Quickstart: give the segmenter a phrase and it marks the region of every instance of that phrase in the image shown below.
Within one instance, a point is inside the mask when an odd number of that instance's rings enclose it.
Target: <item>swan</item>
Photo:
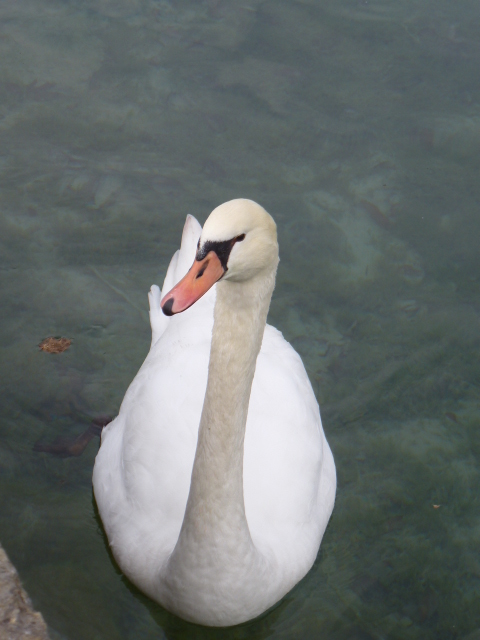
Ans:
[[[208,626],[230,626],[253,619],[274,605],[309,571],[315,559],[334,504],[336,481],[335,463],[322,428],[318,405],[301,359],[279,331],[266,324],[279,259],[275,220],[258,204],[248,199],[235,199],[214,209],[202,228],[192,215],[187,217],[180,250],[171,258],[162,293],[154,284],[149,294],[152,343],[147,357],[127,391],[116,419],[104,428],[93,472],[94,495],[113,555],[126,576],[143,592],[182,619]]]

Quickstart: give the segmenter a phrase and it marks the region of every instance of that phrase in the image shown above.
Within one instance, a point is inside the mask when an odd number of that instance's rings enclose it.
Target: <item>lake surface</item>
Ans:
[[[216,0],[172,2],[165,0],[3,0],[0,9],[0,343],[0,538],[56,640],[179,639],[476,640],[480,637],[480,363],[480,216],[480,23],[477,2],[386,0]],[[123,578],[110,555],[92,497],[91,472],[99,441],[92,442],[81,457],[62,459],[32,450],[34,443],[76,437],[95,416],[117,413],[122,397],[150,347],[147,293],[152,282],[161,285],[169,259],[179,244],[184,218],[190,212],[202,222],[216,205],[236,197],[254,198],[272,214],[278,223],[281,261],[269,319],[301,353],[321,407],[324,428],[337,463],[338,489],[335,509],[314,568],[273,612],[247,625],[222,631],[188,625],[145,598]],[[73,346],[57,356],[39,350],[38,343],[49,335],[69,337]]]

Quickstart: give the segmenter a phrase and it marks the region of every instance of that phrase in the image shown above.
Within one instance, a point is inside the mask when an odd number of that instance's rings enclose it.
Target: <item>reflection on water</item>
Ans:
[[[331,640],[475,638],[480,634],[479,489],[479,289],[478,148],[480,140],[480,32],[476,3],[381,1],[247,0],[244,4],[217,0],[176,3],[165,0],[5,0],[0,8],[0,137],[1,347],[0,538],[56,638],[103,640],[121,638],[323,638]],[[276,609],[258,621],[227,631],[203,629],[180,621],[149,601],[124,580],[109,555],[92,498],[91,473],[97,446],[91,443],[81,458],[58,459],[31,451],[35,441],[77,436],[95,416],[116,413],[126,388],[149,348],[146,293],[153,282],[161,284],[168,260],[177,247],[186,212],[204,219],[217,204],[240,195],[260,201],[277,219],[282,260],[270,316],[303,357],[322,408],[324,427],[336,457],[339,485],[335,510],[314,569]],[[69,337],[72,347],[57,356],[39,350],[37,344],[48,335]]]

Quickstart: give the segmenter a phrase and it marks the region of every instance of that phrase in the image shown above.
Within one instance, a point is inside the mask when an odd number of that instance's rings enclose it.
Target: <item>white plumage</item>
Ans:
[[[312,566],[333,507],[336,486],[335,465],[322,428],[318,405],[301,359],[279,331],[266,324],[254,373],[246,424],[243,462],[241,421],[228,428],[240,432],[231,453],[222,432],[212,446],[208,440],[210,427],[205,427],[206,453],[199,452],[198,475],[218,471],[222,476],[216,489],[207,489],[215,480],[197,478],[199,490],[193,491],[192,473],[207,383],[216,297],[220,286],[226,291],[244,285],[233,280],[242,268],[242,256],[261,249],[261,240],[249,241],[252,217],[267,215],[259,205],[242,199],[222,205],[224,213],[205,225],[200,247],[213,235],[216,242],[222,235],[247,231],[246,243],[238,243],[231,255],[232,269],[188,310],[168,318],[161,312],[161,292],[154,284],[149,294],[152,341],[150,352],[124,397],[118,417],[104,429],[101,447],[95,463],[93,481],[96,500],[114,556],[125,574],[145,593],[185,619],[215,627],[236,624],[255,617],[274,604],[298,582]],[[174,254],[162,290],[167,293],[186,273],[194,260],[202,229],[193,216],[187,216],[180,250]],[[243,470],[243,491],[232,470],[232,487],[230,492],[229,465],[234,469],[237,451]],[[225,349],[249,349],[246,345],[231,346],[225,339]],[[212,400],[210,410],[218,413],[218,399]],[[233,386],[227,400],[235,407]],[[267,264],[274,278],[276,264]],[[249,224],[245,226],[245,211],[249,209]],[[192,482],[188,513],[186,507]],[[181,545],[179,537],[183,522]]]

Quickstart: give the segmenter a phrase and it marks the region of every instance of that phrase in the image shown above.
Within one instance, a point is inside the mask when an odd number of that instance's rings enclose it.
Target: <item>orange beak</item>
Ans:
[[[165,295],[161,301],[162,310],[165,315],[170,316],[183,311],[187,309],[191,306],[199,299],[224,275],[225,271],[217,255],[214,251],[210,251],[204,259],[200,261],[195,260],[191,268],[185,276],[170,292]]]

